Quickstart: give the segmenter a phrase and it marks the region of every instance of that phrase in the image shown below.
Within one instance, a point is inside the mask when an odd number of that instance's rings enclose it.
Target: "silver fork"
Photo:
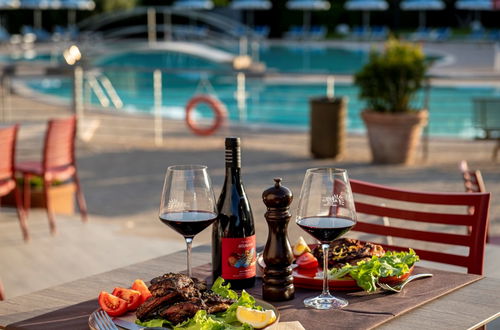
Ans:
[[[427,277],[432,277],[433,275],[434,274],[425,273],[423,274],[418,274],[410,276],[404,281],[397,285],[393,286],[391,286],[385,283],[380,283],[377,279],[377,283],[380,288],[387,291],[390,291],[398,293],[402,290],[405,285],[412,281],[416,279]]]
[[[118,327],[114,324],[112,320],[107,313],[102,310],[100,310],[95,313],[95,320],[99,330],[118,330]]]

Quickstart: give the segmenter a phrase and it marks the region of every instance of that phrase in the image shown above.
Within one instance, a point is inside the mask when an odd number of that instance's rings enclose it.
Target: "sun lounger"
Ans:
[[[371,32],[369,27],[359,26],[354,26],[351,33],[351,37],[355,39],[365,40],[370,38],[370,36]]]
[[[385,26],[372,26],[371,28],[370,39],[373,40],[385,40],[388,38],[389,34],[389,29]]]

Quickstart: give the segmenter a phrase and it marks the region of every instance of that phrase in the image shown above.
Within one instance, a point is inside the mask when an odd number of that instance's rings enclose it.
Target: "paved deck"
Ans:
[[[171,121],[164,123],[164,146],[155,146],[152,132],[153,122],[148,117],[121,116],[93,113],[86,115],[83,126],[89,140],[79,142],[77,152],[80,174],[90,213],[90,223],[83,224],[77,216],[58,216],[59,235],[50,236],[45,214],[40,211],[31,212],[29,226],[33,237],[30,243],[23,243],[15,214],[12,209],[0,208],[0,278],[5,284],[7,297],[13,297],[85,276],[183,249],[184,245],[182,238],[159,222],[156,216],[165,168],[171,164],[202,163],[209,166],[216,194],[220,191],[224,176],[223,147],[224,136],[237,135],[242,137],[243,149],[243,176],[255,216],[259,244],[264,244],[267,234],[267,226],[263,217],[265,209],[261,199],[262,192],[273,183],[272,178],[282,176],[284,184],[297,194],[306,169],[315,166],[334,166],[347,168],[353,178],[405,188],[427,191],[464,191],[458,167],[459,160],[467,159],[471,168],[476,168],[482,171],[488,190],[492,192],[490,215],[492,236],[500,237],[500,165],[491,161],[491,153],[495,142],[452,139],[431,139],[427,161],[421,158],[415,166],[376,166],[371,164],[367,141],[364,136],[348,135],[346,153],[342,160],[314,160],[308,152],[308,133],[233,127],[227,127],[211,137],[197,137],[186,131],[185,124]],[[24,97],[14,96],[11,100],[13,111],[7,119],[22,124],[18,146],[20,160],[39,157],[46,119],[69,115],[67,108],[54,104],[50,105]],[[492,45],[450,45],[432,44],[425,47],[456,54],[454,63],[437,69],[443,75],[454,74],[471,76],[484,74],[482,82],[491,82],[500,72],[493,69]],[[490,246],[487,252],[487,275],[500,277],[498,269],[498,247]],[[196,237],[195,244],[209,243],[209,229]],[[290,229],[291,240],[305,234],[292,223]]]
[[[311,159],[308,149],[308,134],[303,132],[286,132],[266,129],[254,130],[235,127],[226,127],[216,135],[208,137],[197,137],[186,131],[183,123],[168,121],[164,128],[164,146],[156,147],[153,142],[152,121],[145,117],[107,115],[92,113],[85,116],[85,127],[90,127],[89,122],[97,122],[99,126],[89,142],[79,142],[77,154],[80,174],[90,213],[90,223],[83,224],[77,216],[58,216],[59,234],[53,238],[49,233],[45,212],[33,211],[28,219],[33,238],[30,243],[23,243],[14,210],[3,208],[0,213],[0,277],[5,285],[8,298],[85,276],[183,249],[184,245],[182,238],[157,220],[157,210],[166,167],[173,164],[200,163],[208,165],[214,183],[215,193],[219,193],[224,178],[223,144],[224,136],[237,135],[242,137],[244,179],[255,217],[259,244],[264,244],[267,236],[267,226],[263,217],[265,209],[261,199],[262,191],[271,185],[274,177],[281,176],[285,184],[297,195],[306,169],[315,166],[335,166],[349,169],[351,177],[405,188],[435,191],[464,191],[458,167],[459,160],[466,158],[471,167],[481,169],[488,189],[493,192],[491,211],[491,235],[500,236],[500,206],[498,200],[500,193],[500,167],[490,159],[493,142],[441,139],[430,140],[428,161],[419,160],[418,164],[408,167],[371,165],[365,136],[350,135],[347,140],[347,153],[341,161]],[[22,123],[19,142],[19,159],[38,158],[47,117],[68,115],[67,109],[39,104],[31,100],[15,96],[11,101],[19,107],[11,119]],[[211,234],[208,229],[195,238],[195,244],[209,243]],[[291,223],[290,236],[292,240],[305,233]],[[500,276],[495,262],[487,268],[487,274]]]

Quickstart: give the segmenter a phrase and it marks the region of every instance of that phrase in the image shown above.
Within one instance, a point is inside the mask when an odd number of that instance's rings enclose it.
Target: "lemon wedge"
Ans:
[[[254,328],[259,329],[264,327],[270,324],[276,320],[276,316],[273,310],[267,310],[261,311],[241,306],[238,306],[236,313],[237,320],[242,323],[246,323],[250,325]]]
[[[311,250],[302,236],[300,236],[297,241],[293,247],[293,253],[296,258],[306,252],[311,252]]]

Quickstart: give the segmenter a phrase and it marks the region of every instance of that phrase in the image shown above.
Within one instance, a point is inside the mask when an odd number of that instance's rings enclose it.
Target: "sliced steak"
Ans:
[[[163,296],[159,297],[151,297],[141,305],[139,307],[136,312],[136,316],[139,320],[143,321],[149,319],[155,318],[157,310],[166,304],[170,304],[174,303],[183,297],[181,293],[177,291],[172,291],[167,294]]]
[[[178,324],[194,316],[199,310],[203,309],[203,304],[201,300],[195,300],[191,301],[184,301],[176,303],[160,310],[158,314],[162,317],[168,320],[174,324]]]
[[[226,311],[233,302],[234,304],[234,300],[230,299],[224,298],[210,290],[208,290],[202,293],[202,299],[206,305],[206,309],[209,314],[212,313],[216,313]]]
[[[189,277],[183,274],[168,273],[158,277],[152,279],[149,288],[152,295],[156,297],[162,296],[173,290],[177,291],[181,291],[189,287],[194,288],[194,284],[193,280]]]

